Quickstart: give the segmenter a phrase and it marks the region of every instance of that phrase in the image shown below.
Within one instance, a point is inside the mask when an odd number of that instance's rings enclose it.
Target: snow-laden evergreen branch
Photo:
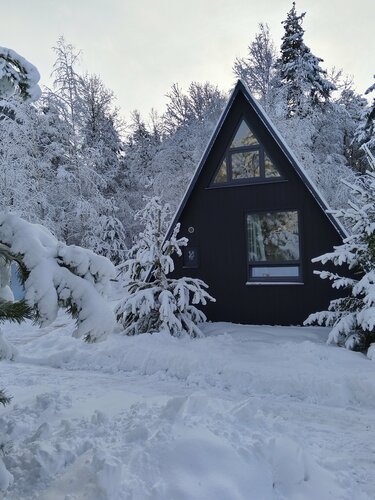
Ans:
[[[343,219],[351,229],[351,235],[343,241],[342,245],[336,246],[333,251],[313,259],[313,262],[332,263],[336,266],[344,266],[340,269],[350,271],[349,277],[328,271],[314,271],[323,279],[329,279],[332,283],[332,287],[343,290],[346,296],[331,301],[328,310],[310,315],[305,322],[307,324],[316,323],[333,327],[329,335],[328,342],[342,344],[351,349],[367,349],[371,343],[375,341],[375,171],[368,171],[363,175],[358,177],[356,184],[351,187],[353,196],[357,202],[351,202],[349,208],[332,211],[335,216]],[[367,149],[370,165],[374,163],[374,157]]]
[[[13,95],[15,93],[19,93],[22,98],[29,101],[35,101],[40,97],[41,91],[38,83],[40,79],[40,75],[36,67],[24,58],[11,49],[3,47],[0,47],[0,95],[7,96]]]
[[[68,246],[60,242],[43,226],[32,224],[12,214],[0,213],[0,244],[2,248],[6,247],[8,256],[22,264],[26,270],[25,281],[25,297],[27,304],[35,310],[37,320],[42,324],[47,324],[54,320],[60,307],[67,309],[77,321],[76,336],[82,336],[90,342],[104,337],[112,331],[115,321],[113,313],[109,305],[103,297],[108,288],[110,279],[114,276],[114,268],[109,260],[90,251],[74,245]]]

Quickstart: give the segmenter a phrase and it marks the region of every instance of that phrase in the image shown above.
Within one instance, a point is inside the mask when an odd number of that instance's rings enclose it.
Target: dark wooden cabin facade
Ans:
[[[327,206],[269,120],[242,83],[238,82],[172,224],[181,223],[181,235],[190,239],[182,258],[175,258],[174,277],[187,276],[202,278],[209,286],[209,291],[217,301],[203,308],[209,320],[254,324],[275,324],[284,325],[301,324],[310,313],[325,309],[334,294],[329,283],[314,275],[311,259],[331,250],[333,245],[340,244],[345,233],[336,220],[325,212]]]

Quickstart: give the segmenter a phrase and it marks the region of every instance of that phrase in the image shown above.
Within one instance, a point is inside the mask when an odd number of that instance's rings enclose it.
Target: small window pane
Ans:
[[[183,253],[184,267],[187,268],[198,268],[199,266],[199,258],[198,249],[196,248],[189,247],[185,247]]]
[[[234,153],[231,155],[232,167],[232,176],[233,180],[251,178],[260,176],[259,159],[259,151],[249,151],[251,152],[238,153]]]
[[[288,211],[284,212],[267,212],[252,214],[248,214],[247,219],[248,243],[248,261],[270,262],[299,260],[299,245],[298,222],[298,215],[297,211]]]
[[[251,267],[251,276],[255,278],[255,277],[259,278],[274,277],[299,277],[299,266],[271,266],[269,267]]]
[[[231,144],[230,148],[235,148],[239,147],[257,145],[259,144],[256,138],[244,120],[243,120]]]
[[[265,153],[264,157],[265,167],[265,177],[269,178],[270,177],[280,177],[280,174],[278,170],[272,161],[266,153]]]
[[[219,183],[224,183],[228,181],[227,174],[227,166],[225,158],[222,162],[220,167],[216,174],[215,178],[214,179],[214,184]]]

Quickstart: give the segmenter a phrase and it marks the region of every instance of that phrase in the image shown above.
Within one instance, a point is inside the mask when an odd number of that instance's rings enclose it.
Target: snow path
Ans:
[[[18,346],[19,354],[16,362],[2,362],[1,383],[14,397],[12,405],[0,410],[0,429],[5,437],[5,466],[14,477],[14,483],[4,496],[4,500],[149,500],[217,500],[348,499],[369,500],[375,497],[375,364],[360,354],[324,345],[327,330],[316,328],[249,327],[225,324],[207,324],[204,339],[173,339],[164,333],[131,338],[114,335],[101,344],[88,345],[70,337],[72,326],[61,316],[53,327],[38,330],[30,325],[7,328],[6,336]]]

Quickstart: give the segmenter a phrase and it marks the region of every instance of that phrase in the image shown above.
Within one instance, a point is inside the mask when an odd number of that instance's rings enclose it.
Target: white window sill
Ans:
[[[304,285],[304,283],[302,282],[285,282],[277,281],[273,282],[269,281],[262,281],[258,282],[252,281],[250,282],[246,282],[246,286],[261,285]]]

